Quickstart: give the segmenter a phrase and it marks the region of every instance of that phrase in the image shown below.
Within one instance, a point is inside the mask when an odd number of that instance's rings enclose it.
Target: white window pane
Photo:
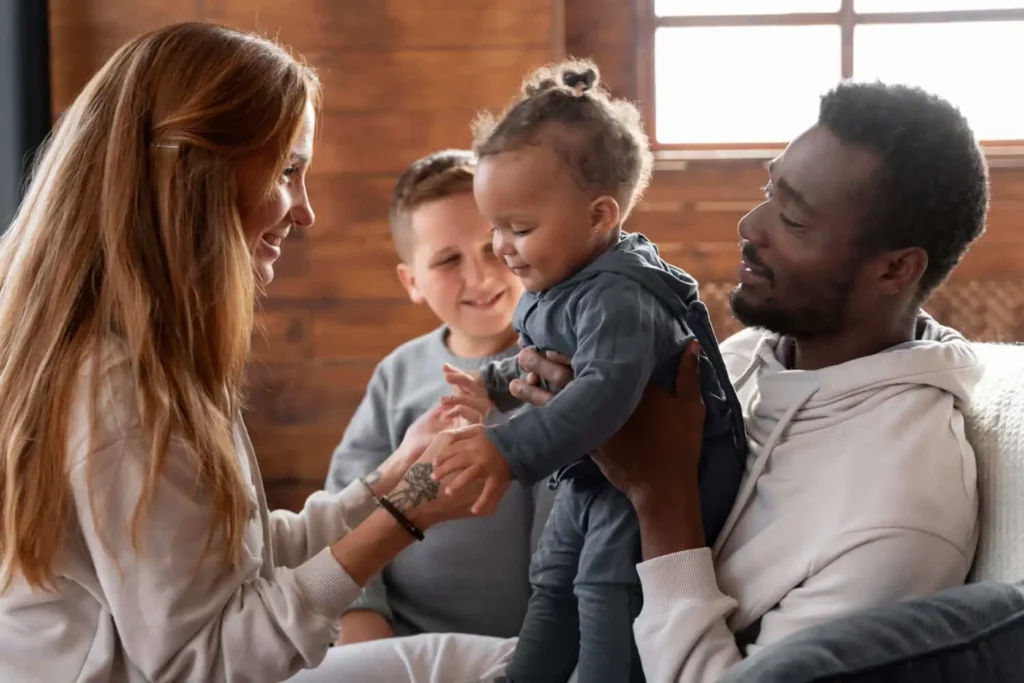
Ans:
[[[655,16],[697,16],[720,15],[814,13],[822,13],[837,12],[840,8],[840,0],[655,0]]]
[[[1012,82],[993,78],[993,67],[998,71],[1001,65],[1024,64],[1024,22],[964,22],[940,24],[866,25],[856,27],[854,33],[854,77],[859,80],[879,79],[885,82],[916,85],[950,100],[966,116],[980,140],[1024,139],[1024,98]]]
[[[1024,8],[1024,3],[1020,0],[855,0],[854,11],[860,13],[911,12],[969,10],[1002,9]]]
[[[655,31],[655,69],[656,129],[658,142],[670,144],[697,143],[748,143],[787,142],[816,121],[819,97],[839,81],[841,74],[840,30],[838,26],[817,26],[713,27],[662,27]]]

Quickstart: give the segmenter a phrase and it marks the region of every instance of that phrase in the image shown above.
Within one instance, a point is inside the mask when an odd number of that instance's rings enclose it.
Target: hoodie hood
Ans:
[[[791,339],[755,330],[742,331],[722,344],[722,350],[741,401],[753,462],[748,461],[748,476],[715,547],[717,553],[730,533],[760,477],[776,458],[782,458],[778,468],[797,461],[796,472],[812,472],[818,459],[835,457],[834,452],[845,453],[856,466],[835,466],[845,473],[890,469],[914,459],[907,472],[923,466],[953,468],[944,471],[950,481],[961,481],[968,491],[974,482],[973,463],[962,459],[971,450],[962,434],[964,424],[954,416],[966,405],[984,370],[970,343],[955,330],[941,325],[922,311],[917,319],[915,339],[874,354],[815,371],[787,370],[787,357],[791,352]],[[920,453],[941,442],[945,451],[940,455]],[[953,452],[942,438],[964,441]],[[892,486],[902,486],[899,476],[891,481]]]
[[[610,272],[630,278],[657,297],[675,317],[683,317],[690,304],[698,299],[698,282],[684,271],[663,261],[656,245],[640,233],[622,233],[618,243],[582,269],[562,282],[554,286],[552,290],[568,287],[573,288],[585,281],[604,273]]]
[[[755,347],[750,365],[736,381],[737,391],[742,390],[747,382],[757,381],[757,415],[762,418],[779,419],[799,402],[791,427],[797,431],[825,426],[832,418],[847,419],[849,411],[867,408],[890,396],[922,386],[929,386],[953,395],[958,406],[966,404],[974,387],[981,378],[983,368],[970,344],[956,330],[941,325],[922,311],[917,320],[915,340],[900,344],[881,352],[815,371],[788,370],[785,364],[791,347],[789,338],[771,334],[764,334]]]

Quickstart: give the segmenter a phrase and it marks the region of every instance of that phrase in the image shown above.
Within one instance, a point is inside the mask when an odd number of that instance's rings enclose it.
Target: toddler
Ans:
[[[700,467],[701,510],[708,544],[712,544],[732,505],[743,471],[746,447],[741,410],[723,364],[709,319],[693,278],[660,258],[656,246],[641,235],[624,233],[621,226],[649,181],[653,157],[635,105],[611,97],[598,84],[598,71],[592,63],[573,61],[538,70],[524,85],[520,97],[500,118],[480,118],[475,131],[478,165],[473,188],[479,209],[491,221],[494,251],[521,280],[526,290],[517,304],[513,324],[525,344],[571,357],[575,378],[543,408],[525,407],[501,423],[470,431],[437,460],[436,478],[460,471],[449,487],[454,490],[473,480],[486,480],[476,511],[488,512],[513,478],[526,487],[551,475],[560,489],[531,565],[532,595],[508,679],[515,682],[566,681],[578,663],[580,683],[643,681],[643,675],[631,630],[642,600],[636,565],[641,559],[638,523],[630,502],[603,477],[587,454],[597,449],[628,420],[650,380],[672,391],[681,353],[694,337],[701,345],[701,379],[706,416]],[[476,376],[448,367],[445,374],[461,395],[486,391],[500,411],[515,407],[508,383],[521,375],[516,356],[488,365]]]

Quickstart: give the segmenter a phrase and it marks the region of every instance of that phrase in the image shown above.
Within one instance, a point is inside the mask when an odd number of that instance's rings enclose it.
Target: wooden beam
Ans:
[[[887,13],[855,14],[855,24],[910,24],[935,23],[990,22],[1024,21],[1024,8],[1011,9],[971,10],[923,12],[899,12]]]
[[[656,20],[654,9],[654,0],[637,0],[636,5],[635,34],[637,67],[636,76],[637,98],[650,140],[657,146],[657,128],[655,74],[654,35]]]
[[[551,0],[550,34],[549,45],[550,59],[553,61],[560,61],[565,59],[567,55],[566,44],[567,33],[566,32],[566,16],[565,0]]]
[[[655,27],[737,27],[760,26],[834,25],[839,23],[840,12],[830,13],[800,13],[788,14],[736,15],[680,16],[655,17]]]
[[[1024,8],[1015,9],[966,10],[876,13],[854,13],[850,0],[844,0],[842,8],[839,12],[772,14],[678,16],[654,17],[654,27],[730,27],[763,26],[840,25],[852,18],[852,24],[895,24],[1024,21]],[[648,0],[641,0],[641,5],[649,4]]]
[[[846,79],[851,78],[853,74],[854,54],[854,29],[855,25],[854,0],[842,0],[840,11],[841,45],[841,78]]]

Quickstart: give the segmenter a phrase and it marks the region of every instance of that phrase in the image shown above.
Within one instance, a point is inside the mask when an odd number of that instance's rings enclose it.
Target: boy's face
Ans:
[[[594,198],[579,187],[570,170],[555,153],[543,145],[529,145],[521,148],[486,157],[479,162],[474,180],[474,195],[480,210],[491,223],[494,251],[530,291],[542,291],[567,278],[605,250],[609,233],[618,223],[618,204],[609,196]]]
[[[415,208],[409,215],[412,248],[408,262],[398,265],[398,274],[412,301],[416,303],[426,303],[436,315],[456,333],[475,339],[482,339],[509,333],[514,309],[522,291],[522,284],[493,253],[488,222],[480,213],[471,194],[466,193],[430,201]]]

